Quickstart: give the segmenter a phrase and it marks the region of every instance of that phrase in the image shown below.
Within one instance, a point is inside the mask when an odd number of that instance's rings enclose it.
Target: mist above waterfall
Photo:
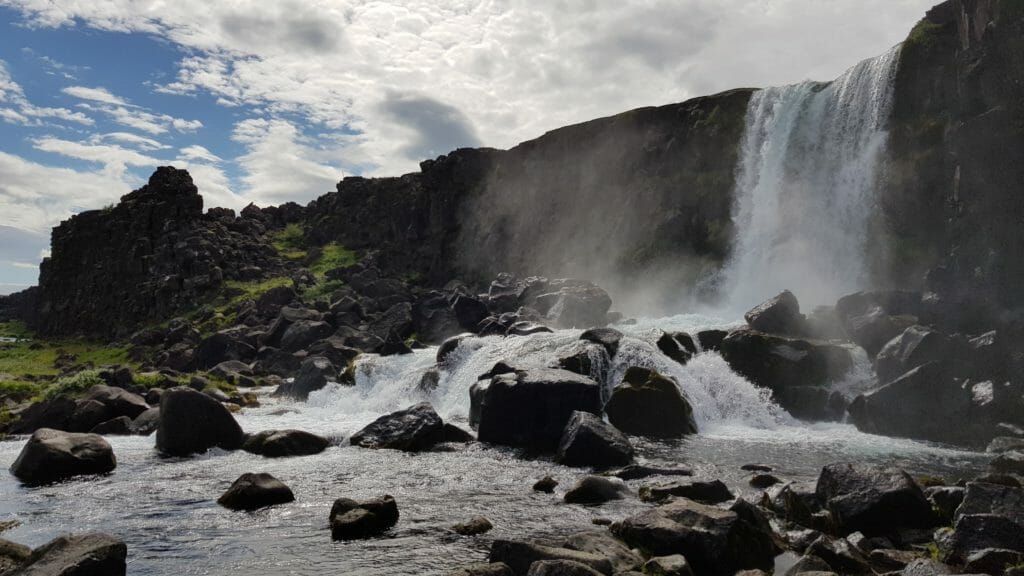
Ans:
[[[888,135],[886,130],[893,100],[893,84],[900,51],[899,45],[879,57],[863,61],[831,83],[807,82],[757,91],[749,101],[736,179],[734,217],[736,234],[732,254],[721,277],[726,304],[740,311],[783,289],[792,289],[806,305],[831,304],[841,295],[866,287],[870,280],[867,266],[868,228],[874,209]]]

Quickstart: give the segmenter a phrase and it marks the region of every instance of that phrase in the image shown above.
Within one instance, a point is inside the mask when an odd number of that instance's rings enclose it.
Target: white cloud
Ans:
[[[216,163],[222,162],[221,158],[214,154],[204,147],[199,145],[192,145],[180,149],[179,153],[181,158],[188,160],[209,162]]]
[[[39,150],[57,154],[76,159],[103,164],[104,171],[108,176],[121,178],[125,175],[128,166],[150,167],[154,169],[160,164],[159,160],[132,150],[113,145],[93,144],[72,141],[51,137],[47,137],[34,140],[34,147]]]
[[[96,28],[158,35],[185,48],[176,78],[159,88],[165,92],[209,94],[225,105],[250,104],[270,117],[296,113],[333,131],[360,131],[359,137],[341,136],[345,145],[322,144],[341,155],[314,160],[309,176],[318,179],[323,165],[376,165],[376,173],[398,173],[415,167],[414,153],[434,153],[445,146],[476,143],[504,148],[557,127],[646,105],[663,104],[729,88],[795,82],[809,77],[831,79],[860,59],[882,52],[903,38],[934,0],[649,0],[643,3],[584,0],[406,0],[317,0],[269,3],[252,0],[220,4],[187,0],[164,4],[157,15],[148,3],[89,0],[6,0],[39,26],[72,26],[78,20]],[[136,117],[119,120],[153,135],[168,122]],[[393,100],[409,103],[396,114]],[[450,141],[453,135],[477,140]]]
[[[119,105],[123,106],[128,105],[126,101],[110,92],[103,87],[94,88],[79,86],[71,86],[62,89],[62,93],[81,99],[94,101],[114,105]]]
[[[43,119],[56,119],[74,122],[80,124],[90,126],[94,124],[93,120],[81,112],[76,112],[63,108],[41,107],[32,104],[27,97],[23,89],[12,77],[9,72],[5,61],[0,60],[0,119],[9,123],[30,126],[40,126],[44,124]]]
[[[294,125],[282,120],[250,119],[236,124],[233,139],[247,146],[247,152],[236,160],[247,174],[242,178],[245,188],[245,196],[260,205],[277,204],[290,200],[301,202],[307,201],[333,190],[335,184],[345,173],[339,165],[330,164],[330,158],[337,156],[337,150],[317,148],[305,139]]]
[[[113,132],[104,134],[95,134],[88,139],[90,143],[96,144],[111,140],[134,146],[139,149],[147,151],[152,151],[171,148],[169,146],[161,143],[153,139],[126,132]]]

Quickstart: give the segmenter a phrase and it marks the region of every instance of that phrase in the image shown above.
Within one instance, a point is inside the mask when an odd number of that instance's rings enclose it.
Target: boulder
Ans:
[[[327,358],[335,366],[346,366],[361,354],[359,350],[345,345],[343,339],[332,335],[331,337],[318,341],[309,346],[307,350],[310,357],[315,356],[319,356]]]
[[[247,473],[240,476],[217,501],[220,505],[232,510],[254,510],[265,507],[294,501],[293,491],[286,485],[268,473]]]
[[[693,472],[689,469],[679,468],[670,468],[652,467],[644,465],[632,464],[617,470],[607,472],[606,475],[613,476],[625,480],[632,480],[646,478],[652,476],[692,476]]]
[[[607,530],[590,530],[573,534],[566,538],[560,545],[564,548],[603,556],[611,562],[615,574],[631,570],[639,569],[643,562],[642,557],[623,543],[610,534]]]
[[[944,561],[954,563],[964,563],[973,555],[987,549],[1000,549],[1024,552],[1024,488],[981,482],[969,482],[966,487],[962,504],[956,509],[952,533],[938,540]]]
[[[396,524],[399,518],[399,512],[395,499],[388,495],[359,502],[348,498],[341,498],[335,501],[332,507],[329,518],[333,540],[352,540],[373,537],[381,534]]]
[[[465,522],[457,524],[452,527],[452,531],[460,535],[469,536],[482,534],[491,530],[493,526],[489,520],[481,516],[476,516]]]
[[[556,461],[567,466],[590,466],[598,468],[605,468],[629,464],[633,459],[633,449],[627,437],[612,426],[591,413],[578,411],[573,413],[566,426],[556,452]]]
[[[490,379],[476,382],[471,388],[470,423],[477,426],[480,442],[547,449],[554,449],[560,440],[565,427],[574,412],[581,411],[597,414],[601,412],[600,385],[592,379],[563,370],[544,368],[531,368],[492,375]]]
[[[875,291],[873,292],[860,292],[843,297],[838,300],[835,307],[835,313],[850,339],[861,347],[873,358],[881,350],[884,345],[897,336],[910,325],[915,323],[915,317],[921,313],[921,294],[916,292],[888,291]]]
[[[550,494],[554,492],[555,487],[557,487],[559,483],[550,476],[546,476],[538,481],[533,485],[533,490],[536,491]]]
[[[666,332],[657,340],[656,345],[661,352],[673,360],[682,365],[686,365],[689,361],[698,351],[696,346],[691,336],[685,332],[669,333]]]
[[[849,401],[845,397],[842,392],[832,390],[819,386],[790,386],[774,392],[773,397],[778,404],[786,409],[789,414],[798,419],[812,421],[844,421]]]
[[[94,427],[90,432],[94,434],[105,435],[129,435],[133,433],[131,432],[132,420],[126,416],[120,416],[104,422],[103,422]]]
[[[112,448],[102,437],[96,434],[71,433],[46,428],[42,428],[33,433],[10,468],[11,473],[27,485],[40,485],[58,481],[80,475],[104,474],[116,469],[116,460]]]
[[[824,342],[804,340],[768,334],[751,330],[739,330],[731,333],[721,342],[721,353],[732,369],[756,385],[770,389],[776,392],[792,386],[826,386],[841,379],[852,368],[852,357],[846,348]]]
[[[127,547],[123,541],[113,536],[99,533],[61,536],[36,549],[26,562],[13,571],[4,573],[8,576],[124,576],[126,572]]]
[[[578,374],[597,379],[603,366],[608,366],[610,362],[606,349],[599,344],[591,342],[581,341],[572,344],[557,361],[557,367]]]
[[[955,379],[943,364],[929,363],[912,370],[886,385],[855,398],[848,408],[851,419],[859,430],[870,433],[981,447],[1000,434],[1000,423],[1019,421],[1022,407],[1020,396],[1004,393],[1003,386],[987,382],[971,384]]]
[[[550,281],[548,288],[549,292],[536,296],[534,303],[537,309],[558,328],[580,328],[603,327],[608,323],[608,313],[612,303],[610,296],[601,288],[589,282],[567,279]]]
[[[451,305],[451,307],[454,312],[459,325],[465,330],[475,332],[478,326],[483,320],[489,316],[489,312],[487,306],[480,300],[467,295],[457,295]]]
[[[90,388],[84,398],[87,400],[96,401],[102,404],[106,407],[111,418],[123,416],[133,419],[149,408],[148,404],[142,396],[128,391],[122,388],[98,384]]]
[[[382,416],[353,435],[349,440],[352,445],[368,448],[396,449],[411,452],[415,452],[425,450],[444,440],[444,423],[429,403],[419,403],[406,409]]]
[[[257,359],[253,366],[254,373],[265,375],[271,374],[287,378],[295,375],[300,369],[303,358],[298,355],[292,354],[271,346],[262,346],[257,353]]]
[[[382,340],[393,338],[402,341],[412,334],[413,321],[411,304],[407,302],[400,302],[391,306],[370,323],[368,330],[370,334]]]
[[[610,358],[615,356],[618,350],[623,333],[613,328],[593,328],[585,331],[580,335],[580,340],[594,343],[603,347]]]
[[[326,386],[329,381],[334,381],[338,379],[338,371],[328,358],[318,356],[314,356],[305,359],[302,363],[298,374],[293,381],[280,385],[276,391],[275,395],[301,400],[306,400],[311,392],[321,389]]]
[[[446,297],[442,292],[432,291],[417,298],[412,308],[413,329],[420,339],[427,344],[439,344],[448,338],[462,332],[459,322]]]
[[[386,356],[412,354],[413,352],[409,345],[408,345],[397,332],[392,332],[387,335],[382,344],[374,349],[374,353],[382,356]]]
[[[210,448],[217,447],[227,450],[234,450],[240,448],[244,441],[244,435],[239,425],[224,405],[206,395],[186,387],[177,387],[165,392],[161,400],[160,411],[160,423],[156,433],[156,449],[167,456],[184,456],[204,452]]]
[[[492,543],[489,558],[490,563],[501,562],[509,566],[516,576],[526,576],[534,563],[539,561],[554,560],[570,560],[587,566],[604,575],[609,576],[613,573],[611,562],[605,557],[595,554],[573,550],[523,542],[504,540],[496,540]]]
[[[589,475],[582,478],[565,494],[564,499],[566,503],[575,504],[601,504],[609,501],[622,499],[629,493],[629,489],[621,479]]]
[[[31,548],[5,539],[0,539],[0,574],[8,574],[15,568],[26,562],[31,556],[32,552]]]
[[[334,327],[326,322],[318,320],[300,320],[291,324],[283,334],[280,341],[280,348],[286,352],[293,353],[297,351],[305,349],[313,343],[330,336],[334,331]]]
[[[532,563],[526,576],[600,576],[601,573],[586,565],[572,560],[540,560]]]
[[[77,406],[76,401],[63,395],[56,398],[36,402],[30,405],[6,431],[12,434],[30,434],[41,428],[48,428],[62,430],[68,429],[68,423]]]
[[[643,574],[650,576],[694,576],[693,570],[684,556],[679,554],[655,557],[647,561],[642,568]]]
[[[438,348],[436,355],[436,360],[439,365],[444,363],[453,352],[459,347],[464,339],[474,336],[468,332],[447,338]]]
[[[467,443],[475,441],[477,439],[471,433],[460,428],[450,423],[446,422],[443,427],[443,442],[456,443]]]
[[[758,568],[771,571],[777,551],[770,527],[762,518],[754,518],[745,507],[736,507],[737,511],[713,507],[682,498],[643,512],[612,524],[611,532],[629,546],[643,550],[651,556],[665,556],[680,554],[686,557],[695,573],[700,574],[732,576],[737,570]]]
[[[705,504],[711,505],[729,501],[735,497],[721,480],[706,481],[687,480],[667,484],[647,485],[641,487],[639,491],[640,499],[646,502],[662,502],[673,497],[681,497]]]
[[[936,486],[923,489],[932,507],[941,523],[951,525],[957,508],[962,504],[965,494],[965,488],[958,486]]]
[[[97,400],[83,399],[76,401],[75,408],[68,420],[66,426],[67,430],[73,432],[88,432],[99,424],[108,420],[113,417],[110,410],[101,402]]]
[[[242,446],[244,451],[268,457],[281,457],[300,456],[317,454],[324,451],[329,446],[329,440],[311,433],[298,430],[269,430],[249,435]]]
[[[724,330],[712,329],[704,330],[697,333],[697,341],[700,345],[700,349],[704,351],[716,351],[720,350],[722,341],[728,336],[728,332]]]
[[[914,368],[930,362],[943,362],[952,351],[952,344],[949,337],[923,326],[915,325],[909,327],[902,333],[887,343],[878,353],[875,359],[875,368],[880,383],[888,383]]]
[[[906,472],[896,469],[850,463],[840,463],[824,466],[817,481],[816,492],[818,499],[830,511],[837,531],[842,535],[860,531],[867,536],[884,536],[893,533],[901,528],[931,528],[936,520],[929,502],[921,489]]]
[[[259,346],[271,346],[280,349],[283,336],[294,323],[302,321],[318,321],[322,320],[322,314],[314,310],[292,305],[282,308],[263,336],[259,337]]]
[[[812,542],[805,552],[809,556],[821,559],[827,564],[830,570],[843,575],[875,575],[870,566],[868,560],[863,553],[844,539],[835,539],[823,535]]]
[[[147,436],[155,432],[159,426],[160,418],[160,411],[159,407],[149,409],[138,416],[130,425],[130,433],[136,435]]]
[[[644,368],[632,367],[627,370],[623,383],[614,389],[610,399],[604,408],[612,425],[627,434],[646,436],[656,438],[674,438],[697,432],[692,406],[681,394],[676,383],[652,370]]]
[[[252,387],[256,384],[252,365],[235,360],[229,360],[219,364],[207,371],[208,375],[225,381],[236,386]]]
[[[213,334],[201,340],[195,350],[194,358],[195,366],[201,370],[206,370],[228,360],[236,360],[244,362],[249,362],[255,358],[256,348],[244,340],[244,336],[236,331],[228,329]]]
[[[805,318],[800,312],[800,307],[796,297],[787,290],[774,297],[760,304],[747,312],[744,317],[750,327],[754,330],[771,334],[780,334],[798,336],[803,335],[806,331]]]

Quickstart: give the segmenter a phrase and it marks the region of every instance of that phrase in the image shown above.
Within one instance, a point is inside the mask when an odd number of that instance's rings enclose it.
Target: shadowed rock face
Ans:
[[[161,166],[151,177],[147,185],[122,197],[117,206],[80,213],[53,229],[50,258],[45,259],[40,268],[40,283],[36,298],[36,313],[28,318],[39,332],[49,335],[82,334],[107,337],[126,336],[143,322],[165,319],[178,311],[193,308],[202,296],[220,288],[224,280],[257,278],[282,268],[274,250],[264,238],[269,218],[258,209],[247,211],[248,217],[237,218],[231,210],[213,209],[204,216],[202,198],[187,171]]]

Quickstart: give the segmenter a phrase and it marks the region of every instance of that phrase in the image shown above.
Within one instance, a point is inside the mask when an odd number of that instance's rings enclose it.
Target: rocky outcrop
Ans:
[[[936,520],[929,502],[916,482],[905,471],[850,463],[840,463],[824,467],[817,482],[816,494],[820,502],[829,509],[838,532],[843,535],[858,531],[869,536],[884,536],[894,533],[901,528],[928,528],[934,525]]]
[[[152,175],[147,185],[126,195],[113,207],[80,213],[53,229],[50,257],[41,264],[36,313],[28,318],[33,328],[46,335],[83,334],[102,337],[127,336],[143,323],[163,320],[182,310],[191,309],[205,296],[219,289],[226,280],[250,280],[284,268],[266,237],[266,223],[252,216],[235,217],[231,211],[216,211],[203,215],[203,201],[188,172],[162,166]]]

